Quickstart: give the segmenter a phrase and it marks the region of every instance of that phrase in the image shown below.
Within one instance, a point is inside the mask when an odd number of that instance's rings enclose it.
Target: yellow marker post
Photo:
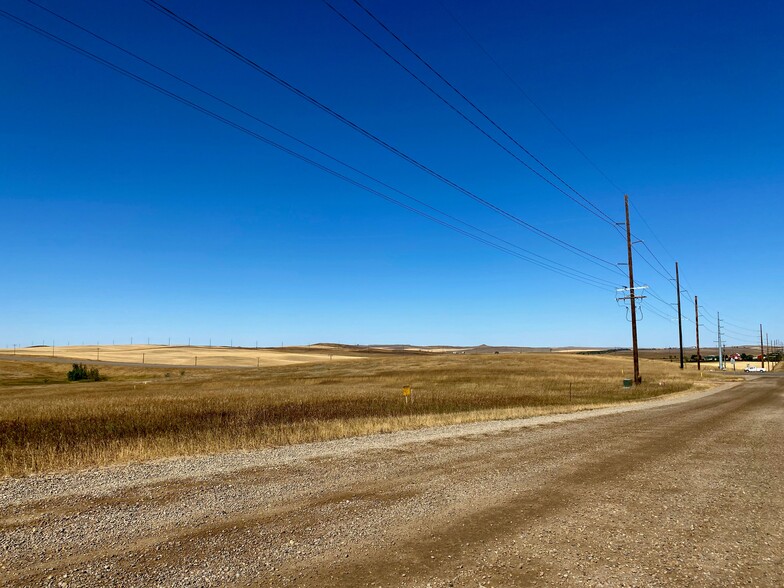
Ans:
[[[412,395],[411,387],[410,385],[408,386],[404,386],[403,389],[402,393],[404,398],[405,398],[405,403],[408,404],[409,400],[410,399]]]

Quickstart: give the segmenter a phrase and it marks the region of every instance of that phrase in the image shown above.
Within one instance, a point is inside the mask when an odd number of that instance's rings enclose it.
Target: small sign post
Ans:
[[[412,389],[410,385],[408,385],[403,387],[403,389],[402,393],[405,400],[405,403],[408,404],[410,400],[413,403]]]

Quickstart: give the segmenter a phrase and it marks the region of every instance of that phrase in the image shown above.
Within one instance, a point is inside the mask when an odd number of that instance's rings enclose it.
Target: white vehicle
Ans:
[[[766,368],[748,365],[747,365],[745,369],[743,370],[746,372],[759,372],[763,373],[766,372]]]

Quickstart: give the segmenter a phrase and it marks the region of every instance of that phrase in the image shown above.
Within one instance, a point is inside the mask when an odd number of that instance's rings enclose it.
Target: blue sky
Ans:
[[[600,289],[546,270],[465,237],[357,188],[3,18],[0,27],[3,119],[0,164],[5,277],[1,344],[157,341],[275,345],[317,342],[629,346],[627,311],[615,301],[614,287],[622,285],[625,259],[625,242],[619,233],[537,177],[458,116],[318,0],[276,3],[173,1],[162,3],[217,38],[446,178],[511,214],[603,260],[596,265],[540,238],[404,161],[174,22],[144,2],[35,1],[381,181],[499,238],[604,281]],[[635,277],[666,302],[675,302],[674,286],[665,276],[679,259],[686,300],[697,293],[711,322],[701,336],[703,344],[715,338],[715,312],[726,318],[730,343],[753,342],[760,321],[772,337],[781,338],[784,327],[777,305],[783,283],[776,255],[783,245],[781,195],[784,184],[784,72],[780,66],[784,9],[776,2],[487,2],[362,0],[367,8],[529,151],[614,220],[623,221],[623,192],[632,199],[632,230],[645,244],[635,245]],[[218,114],[362,182],[364,178],[76,29],[24,0],[8,0],[3,9]],[[532,167],[548,174],[482,119],[350,0],[329,2]],[[676,346],[675,310],[651,296],[644,301],[639,343],[644,346]],[[589,163],[520,91],[520,89],[591,159]],[[503,68],[502,73],[466,34],[460,23]],[[684,322],[685,344],[694,342],[693,323]]]

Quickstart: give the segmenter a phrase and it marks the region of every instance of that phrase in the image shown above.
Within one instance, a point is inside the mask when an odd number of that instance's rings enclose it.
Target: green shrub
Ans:
[[[102,379],[97,368],[88,368],[83,364],[78,364],[74,363],[71,370],[67,373],[68,381],[79,381],[83,380],[94,381],[98,381]]]

